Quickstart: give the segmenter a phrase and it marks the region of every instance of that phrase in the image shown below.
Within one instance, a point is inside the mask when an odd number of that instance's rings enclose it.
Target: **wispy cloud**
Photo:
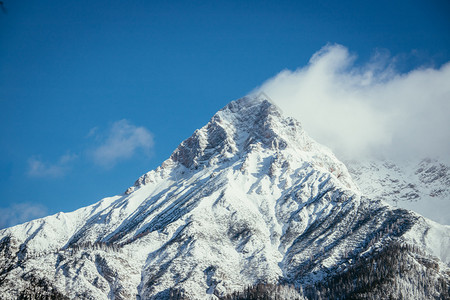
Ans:
[[[70,170],[71,164],[78,156],[74,154],[67,154],[60,157],[58,161],[54,163],[45,162],[37,157],[31,157],[28,161],[28,170],[27,174],[32,177],[42,177],[40,178],[49,177],[61,177],[65,175]]]
[[[153,140],[153,136],[146,128],[133,125],[127,120],[123,119],[112,124],[106,136],[97,136],[101,143],[96,148],[91,151],[91,156],[95,163],[106,168],[112,168],[117,162],[130,158],[139,151],[141,151],[148,156],[154,144]],[[98,131],[96,128],[90,131],[89,136],[96,135]]]
[[[450,62],[437,69],[433,68],[418,68],[405,74],[395,71],[395,59],[381,54],[374,56],[371,61],[363,66],[356,66],[355,61],[356,57],[341,45],[328,45],[312,56],[308,65],[295,71],[285,70],[267,81],[253,92],[264,91],[287,113],[298,119],[312,137],[331,148],[342,158],[347,159],[364,156],[385,156],[397,157],[414,156],[418,157],[435,156],[448,159],[450,151],[450,119],[448,115],[450,108]]]
[[[0,207],[0,229],[12,226],[19,224],[38,218],[45,216],[48,214],[47,208],[42,205],[38,204],[26,203],[17,203],[5,208]]]

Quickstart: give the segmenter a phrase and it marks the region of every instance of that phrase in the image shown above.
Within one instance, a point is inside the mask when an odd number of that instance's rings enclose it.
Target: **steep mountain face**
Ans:
[[[345,167],[329,150],[313,141],[294,119],[283,117],[274,105],[263,99],[246,97],[229,104],[213,116],[209,123],[183,142],[160,167],[142,176],[124,194],[109,198],[71,213],[61,213],[0,231],[0,293],[4,300],[39,296],[56,299],[164,299],[172,298],[207,299],[248,297],[252,292],[263,293],[271,287],[270,296],[284,299],[325,297],[380,298],[406,296],[419,299],[449,296],[450,228],[430,221],[414,213],[362,196]]]
[[[345,162],[353,178],[360,188],[362,193],[373,199],[381,199],[394,206],[412,210],[439,223],[443,224],[450,225],[450,178],[450,166],[442,162],[435,159],[425,159],[421,160],[410,160],[393,162],[384,160],[358,161]]]

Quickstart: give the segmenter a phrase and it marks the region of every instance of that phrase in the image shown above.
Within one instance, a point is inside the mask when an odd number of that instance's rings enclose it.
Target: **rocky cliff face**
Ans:
[[[57,299],[164,299],[181,297],[195,299],[237,298],[240,291],[264,293],[260,285],[277,287],[278,297],[295,298],[338,295],[370,298],[379,296],[420,295],[429,298],[448,294],[449,228],[430,221],[414,213],[363,197],[344,166],[327,148],[318,144],[307,135],[297,121],[283,116],[273,104],[262,98],[245,98],[232,102],[213,116],[209,123],[183,142],[159,168],[143,175],[124,194],[109,198],[71,213],[61,213],[0,231],[0,292],[5,299],[16,299],[29,293]],[[426,273],[429,282],[421,286],[414,285]],[[412,266],[402,272],[392,266]],[[361,279],[360,274],[374,274]],[[394,254],[398,261],[388,260]]]

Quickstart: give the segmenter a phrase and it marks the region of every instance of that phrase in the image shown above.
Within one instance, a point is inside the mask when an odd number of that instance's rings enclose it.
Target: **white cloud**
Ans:
[[[285,70],[267,81],[253,92],[258,93],[264,90],[283,111],[299,120],[310,135],[317,140],[333,149],[341,158],[348,159],[364,156],[379,156],[395,158],[400,156],[423,157],[431,156],[448,159],[450,151],[450,62],[437,69],[431,68],[419,68],[405,74],[401,74],[395,71],[395,60],[381,54],[374,56],[371,61],[361,67],[355,66],[355,56],[349,54],[348,50],[340,45],[328,45],[313,55],[308,65],[295,71]]]
[[[28,160],[28,175],[32,177],[61,177],[65,175],[69,171],[71,164],[71,162],[77,158],[77,155],[73,154],[68,154],[61,156],[57,162],[53,164],[43,161],[37,157],[33,157]]]
[[[96,164],[106,168],[112,168],[118,161],[131,158],[138,150],[142,151],[147,155],[149,155],[154,143],[153,140],[153,135],[145,128],[136,126],[124,119],[113,123],[106,137],[99,139],[103,141],[99,146],[91,151],[91,156]],[[98,130],[95,129],[92,134],[93,134]]]
[[[16,203],[9,207],[3,208],[0,207],[0,229],[12,226],[23,223],[29,221],[33,219],[39,218],[47,215],[47,208],[39,204],[23,203]]]

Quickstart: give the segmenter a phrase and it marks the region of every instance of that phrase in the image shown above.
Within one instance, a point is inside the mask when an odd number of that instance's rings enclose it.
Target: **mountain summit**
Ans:
[[[311,139],[296,120],[284,117],[275,105],[260,97],[245,97],[229,104],[214,115],[208,123],[183,142],[160,167],[143,175],[124,194],[104,199],[95,204],[70,213],[61,213],[0,231],[0,292],[5,299],[46,297],[52,299],[235,299],[248,297],[252,291],[274,299],[333,298],[373,298],[394,297],[425,298],[448,297],[449,272],[450,227],[437,224],[409,211],[394,208],[380,201],[373,201],[361,195],[344,165],[325,147]]]
[[[266,99],[258,97],[245,97],[230,103],[214,115],[208,123],[203,128],[196,130],[192,136],[181,143],[168,160],[163,163],[162,168],[177,166],[181,165],[186,168],[195,169],[208,167],[213,168],[220,164],[245,157],[256,149],[261,149],[271,150],[277,153],[283,152],[283,150],[297,156],[301,156],[306,161],[323,165],[327,164],[331,171],[340,177],[340,181],[349,187],[356,189],[344,165],[335,158],[331,151],[311,139],[304,131],[299,122],[294,119],[283,117],[279,109]],[[156,172],[152,171],[139,178],[135,185],[138,188]],[[158,167],[157,172],[162,169]]]

